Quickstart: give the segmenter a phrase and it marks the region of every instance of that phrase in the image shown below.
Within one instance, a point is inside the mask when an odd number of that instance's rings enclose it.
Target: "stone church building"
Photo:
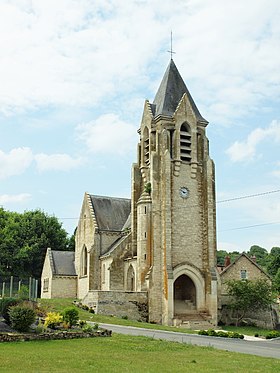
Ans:
[[[77,297],[100,313],[113,314],[169,325],[176,325],[196,321],[205,321],[213,325],[217,324],[217,303],[216,236],[215,185],[214,165],[209,153],[209,146],[206,134],[207,120],[202,117],[173,60],[171,59],[153,102],[145,101],[137,148],[137,162],[132,165],[131,199],[108,197],[85,193],[76,234],[75,264],[77,287]]]

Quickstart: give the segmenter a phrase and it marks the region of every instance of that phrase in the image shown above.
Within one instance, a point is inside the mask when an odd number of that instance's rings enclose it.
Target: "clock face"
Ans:
[[[183,198],[187,198],[189,195],[189,190],[185,187],[181,187],[179,193],[180,191],[180,196]]]

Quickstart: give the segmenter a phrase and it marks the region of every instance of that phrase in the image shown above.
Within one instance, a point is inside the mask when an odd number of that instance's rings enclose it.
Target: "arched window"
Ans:
[[[135,273],[132,265],[130,265],[127,273],[127,291],[135,291]]]
[[[180,130],[180,158],[182,161],[189,162],[191,161],[191,136],[190,129],[188,124],[184,123],[181,127]]]
[[[84,246],[82,250],[81,257],[81,274],[82,276],[86,276],[88,271],[88,256],[86,247]]]
[[[150,149],[149,132],[147,127],[144,129],[143,138],[144,136],[143,147],[144,163],[147,165],[149,165],[150,161],[149,152],[150,154]]]

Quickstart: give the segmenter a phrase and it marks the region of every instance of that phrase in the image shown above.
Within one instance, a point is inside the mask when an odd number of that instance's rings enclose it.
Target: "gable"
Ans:
[[[236,258],[236,260],[223,270],[220,274],[222,281],[226,281],[230,279],[239,280],[241,279],[241,271],[246,271],[248,280],[255,280],[261,278],[267,279],[270,280],[270,277],[264,272],[262,268],[257,265],[253,260],[249,258],[246,254],[242,253],[239,257]]]

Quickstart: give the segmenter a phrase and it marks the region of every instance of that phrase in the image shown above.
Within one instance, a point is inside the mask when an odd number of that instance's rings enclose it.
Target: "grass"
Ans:
[[[79,318],[81,319],[98,323],[114,324],[119,325],[139,327],[143,328],[161,330],[181,332],[185,333],[192,334],[196,333],[196,331],[188,329],[179,328],[154,324],[123,319],[117,317],[92,314],[85,310],[79,309]],[[73,299],[40,299],[40,302],[44,308],[50,311],[62,312],[65,308],[72,305]],[[265,336],[271,331],[267,329],[263,329],[255,327],[246,327],[226,326],[222,326],[221,329],[228,331],[239,332],[237,333],[254,336],[257,332],[261,336]]]
[[[0,372],[7,373],[39,373],[55,372],[59,373],[92,372],[143,372],[147,373],[166,372],[220,372],[262,372],[279,372],[279,360],[270,358],[266,358],[218,350],[208,347],[200,347],[172,342],[163,341],[145,337],[135,337],[115,334],[110,338],[97,338],[76,340],[54,341],[36,341],[20,343],[2,343],[0,350]]]
[[[97,323],[115,324],[116,325],[131,326],[152,329],[170,331],[183,332],[191,334],[196,333],[194,330],[184,329],[180,329],[173,327],[136,321],[132,320],[119,318],[114,316],[108,316],[97,314],[93,314],[79,308],[79,318],[83,320],[90,321]],[[73,299],[40,299],[39,302],[43,308],[50,312],[61,312],[67,307],[72,305]]]

